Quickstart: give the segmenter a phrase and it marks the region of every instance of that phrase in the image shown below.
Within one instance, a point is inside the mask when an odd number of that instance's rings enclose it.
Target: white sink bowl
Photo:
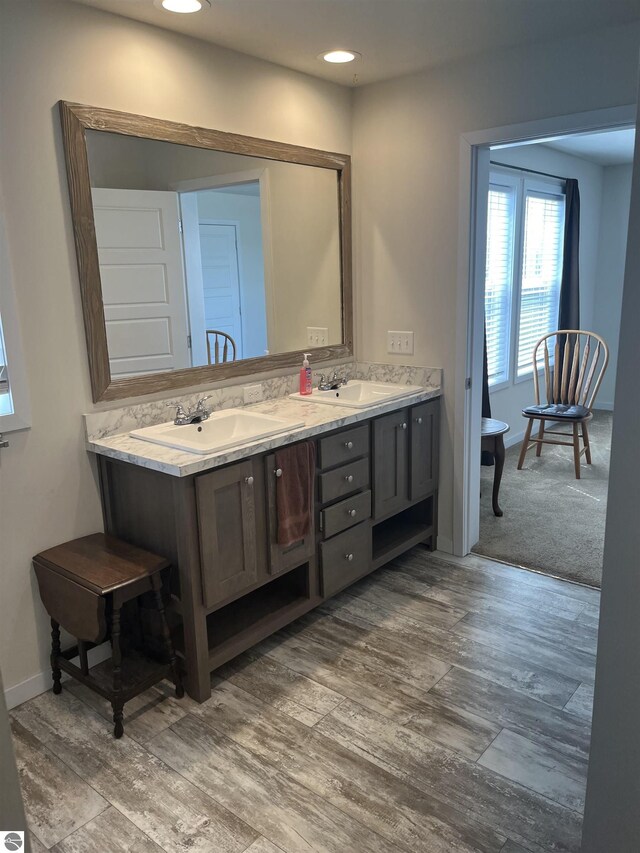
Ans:
[[[208,454],[284,432],[303,426],[303,421],[297,422],[256,412],[245,411],[241,409],[228,409],[212,413],[207,420],[197,424],[177,425],[171,422],[132,431],[130,435],[141,440],[197,454]]]
[[[321,403],[338,406],[357,408],[364,408],[425,390],[419,386],[403,385],[396,385],[388,383],[379,383],[361,380],[351,380],[346,385],[334,390],[322,391],[314,389],[312,395],[291,394],[290,398],[306,402]]]

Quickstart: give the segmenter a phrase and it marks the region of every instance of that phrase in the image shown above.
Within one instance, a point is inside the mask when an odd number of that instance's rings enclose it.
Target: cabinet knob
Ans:
[[[347,514],[351,517],[355,517],[357,513],[356,509],[350,509],[352,510],[347,510]]]
[[[352,483],[354,478],[353,475],[349,474],[344,477],[344,480],[348,483]]]
[[[349,554],[345,554],[345,559],[350,562],[353,561],[354,556],[353,553],[347,553]]]
[[[348,441],[344,443],[345,448],[346,448],[349,450],[353,449],[353,443],[352,441]]]
[[[279,478],[282,476],[283,472],[281,468],[278,468],[274,470],[274,473],[277,478]]]
[[[423,422],[423,418],[421,417],[417,417],[415,420],[417,424],[421,425]]]
[[[406,430],[407,428],[407,424],[408,423],[404,422],[400,424],[401,429]]]
[[[254,482],[254,478],[253,476],[249,476],[245,478],[245,482],[247,485],[252,486]]]

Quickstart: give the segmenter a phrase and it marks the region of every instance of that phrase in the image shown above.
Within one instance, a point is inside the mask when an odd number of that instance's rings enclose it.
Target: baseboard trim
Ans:
[[[525,434],[525,430],[521,430],[520,432],[511,434],[512,433],[507,433],[504,438],[504,443],[506,450],[513,446],[522,442],[524,438]]]
[[[597,406],[594,406],[594,411],[600,410],[609,411],[614,411],[614,402],[604,402],[598,401]]]
[[[10,710],[39,695],[51,689],[52,685],[51,672],[47,670],[39,673],[11,687],[7,688],[4,692],[7,709]],[[111,654],[111,647],[109,643],[104,643],[88,652],[89,665],[93,666],[109,658]],[[71,677],[63,673],[62,682],[67,680]],[[78,658],[74,658],[73,662],[79,664]]]
[[[453,542],[451,538],[438,535],[437,538],[437,550],[449,554],[453,554]]]

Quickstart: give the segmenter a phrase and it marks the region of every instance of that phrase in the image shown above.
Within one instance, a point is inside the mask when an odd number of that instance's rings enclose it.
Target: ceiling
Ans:
[[[563,137],[544,143],[546,146],[581,158],[603,166],[629,164],[633,162],[635,132],[633,128]]]
[[[206,11],[185,15],[170,13],[154,6],[153,0],[72,0],[79,3],[189,35],[319,77],[346,85],[365,84],[424,69],[501,48],[513,47],[565,37],[640,19],[640,3],[636,0],[211,0],[212,8]],[[343,66],[333,66],[317,58],[319,53],[338,47],[349,48],[362,53],[362,60]]]

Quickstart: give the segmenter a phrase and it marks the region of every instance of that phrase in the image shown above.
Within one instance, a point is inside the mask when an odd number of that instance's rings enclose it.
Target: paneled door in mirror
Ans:
[[[312,352],[314,364],[352,354],[351,234],[350,229],[350,157],[107,110],[61,102],[61,114],[94,401],[107,400],[166,390],[298,364],[305,349]]]

